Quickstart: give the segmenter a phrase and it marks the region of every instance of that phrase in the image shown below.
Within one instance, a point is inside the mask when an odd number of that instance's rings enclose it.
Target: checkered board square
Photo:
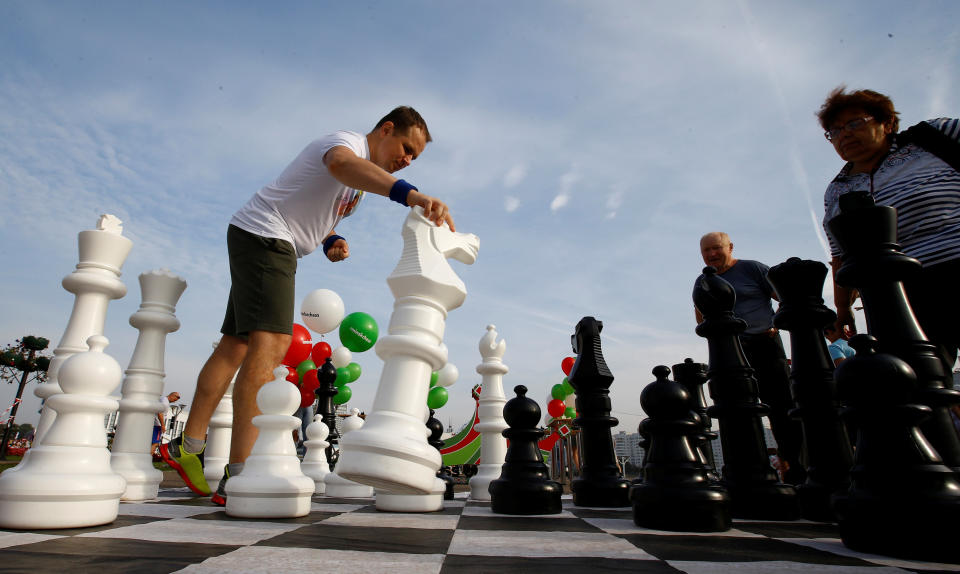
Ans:
[[[195,497],[185,489],[163,490],[158,499],[143,503],[122,503],[118,519],[109,525],[80,529],[26,531],[0,530],[0,572],[113,573],[343,573],[446,574],[545,572],[552,574],[595,572],[683,573],[691,574],[804,572],[834,574],[913,572],[960,572],[960,565],[909,561],[854,552],[842,546],[835,524],[800,521],[788,522],[735,521],[732,530],[720,533],[690,533],[655,531],[634,526],[630,509],[579,508],[566,496],[561,514],[538,516],[512,516],[493,514],[488,503],[467,500],[464,493],[435,513],[387,513],[376,511],[373,499],[337,499],[315,496],[309,515],[293,519],[233,519],[208,499]]]

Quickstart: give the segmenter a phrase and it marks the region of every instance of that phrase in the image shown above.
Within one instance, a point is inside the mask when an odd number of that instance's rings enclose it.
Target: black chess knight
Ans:
[[[576,408],[578,415],[573,424],[581,430],[582,457],[583,463],[580,476],[572,481],[571,488],[574,504],[578,506],[609,507],[628,506],[630,482],[623,478],[617,464],[611,431],[618,423],[617,419],[611,416],[611,403],[608,390],[614,379],[603,358],[600,337],[603,323],[591,317],[585,317],[578,322],[572,339],[573,351],[578,355],[567,379],[576,392]]]
[[[716,268],[707,266],[694,284],[693,301],[705,319],[696,329],[697,334],[707,339],[709,352],[708,388],[714,403],[707,413],[718,421],[724,461],[721,481],[730,493],[732,517],[780,520],[792,520],[798,518],[799,510],[795,487],[779,483],[769,463],[761,419],[770,409],[758,400],[757,382],[742,350],[738,336],[746,327],[745,321],[736,317],[733,311],[736,294],[732,286],[716,274]]]

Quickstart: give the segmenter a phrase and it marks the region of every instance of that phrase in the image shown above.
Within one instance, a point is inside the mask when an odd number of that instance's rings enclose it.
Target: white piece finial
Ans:
[[[117,235],[122,235],[122,221],[117,217],[111,214],[102,214],[98,220],[96,227],[97,230],[106,232]]]

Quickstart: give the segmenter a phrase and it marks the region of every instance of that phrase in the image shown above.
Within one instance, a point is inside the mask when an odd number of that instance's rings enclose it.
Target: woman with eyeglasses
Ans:
[[[905,283],[905,288],[918,321],[930,341],[936,345],[949,371],[953,370],[960,341],[960,303],[954,293],[960,272],[960,174],[955,166],[960,162],[960,121],[955,118],[940,118],[922,122],[908,131],[899,133],[899,115],[889,97],[871,90],[846,91],[842,85],[831,92],[817,114],[825,136],[846,164],[826,188],[824,226],[830,243],[834,275],[839,267],[841,250],[825,224],[839,213],[839,196],[852,191],[868,191],[877,204],[896,207],[898,215],[897,238],[904,253],[919,260],[924,267],[918,277]],[[846,338],[856,332],[851,307],[856,294],[834,282],[834,294],[838,317],[836,327]]]

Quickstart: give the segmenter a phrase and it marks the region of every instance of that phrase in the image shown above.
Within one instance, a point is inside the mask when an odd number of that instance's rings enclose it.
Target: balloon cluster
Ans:
[[[566,376],[565,376],[562,382],[557,384],[553,385],[547,404],[547,410],[549,415],[554,418],[575,418],[576,414],[574,407],[568,405],[568,398],[573,395],[574,390]],[[561,370],[568,376],[575,362],[575,357],[565,357],[561,363]]]
[[[427,406],[431,409],[439,409],[447,403],[449,396],[447,389],[455,383],[459,376],[459,372],[456,366],[452,363],[448,363],[438,371],[434,371],[431,375],[430,382],[430,388],[427,400]]]
[[[301,316],[305,326],[294,323],[292,341],[282,362],[288,369],[287,380],[299,386],[301,394],[301,408],[311,405],[315,399],[315,391],[320,386],[316,369],[329,358],[338,372],[334,384],[339,390],[332,400],[336,404],[344,404],[350,400],[353,392],[348,385],[358,379],[362,372],[361,366],[352,360],[352,353],[368,351],[376,342],[379,331],[376,321],[369,314],[357,312],[344,316],[344,304],[339,295],[329,289],[319,289],[307,294],[301,305]],[[341,346],[334,349],[325,341],[313,343],[310,330],[322,335],[338,329]]]

